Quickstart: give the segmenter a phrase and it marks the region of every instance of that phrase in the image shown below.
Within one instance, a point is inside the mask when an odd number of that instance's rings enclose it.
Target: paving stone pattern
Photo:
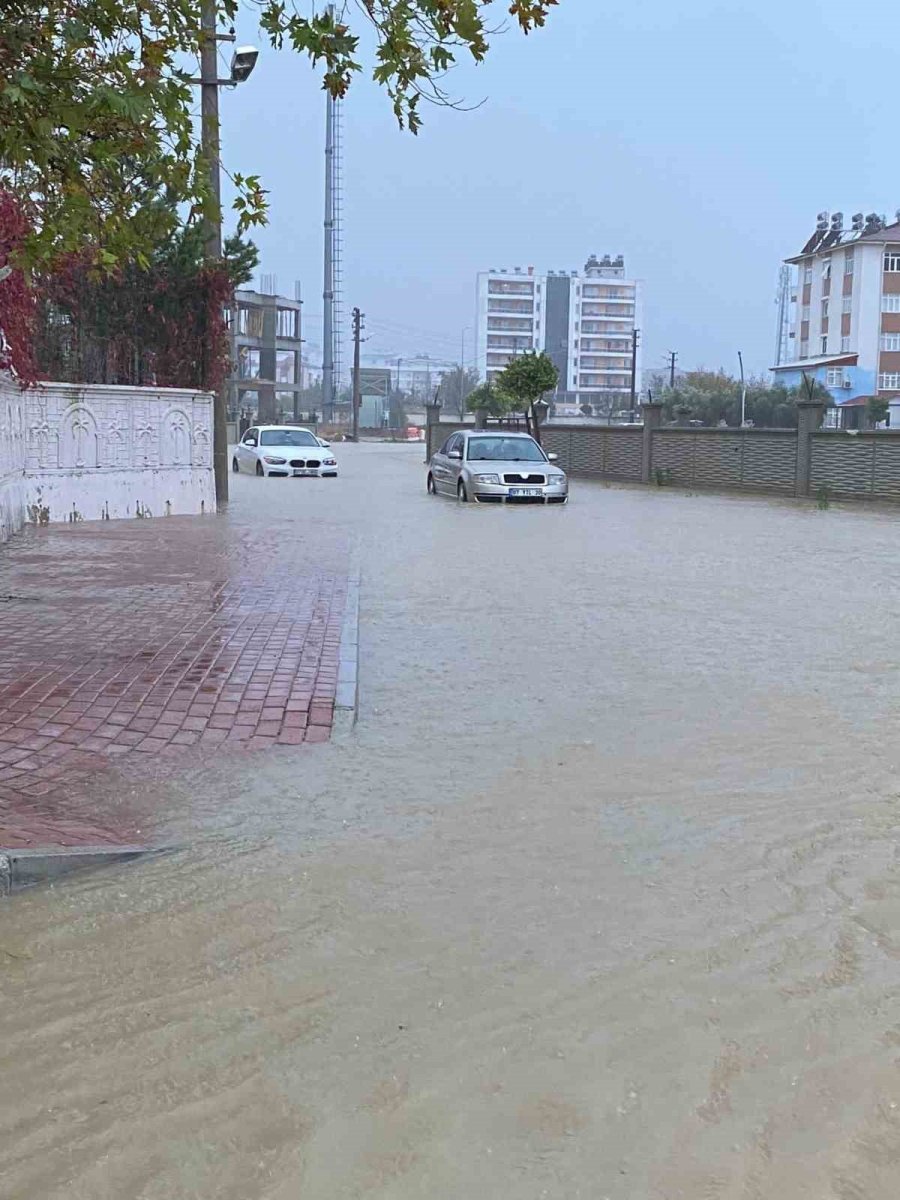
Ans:
[[[328,740],[333,717],[347,581],[346,572],[311,569],[301,536],[285,537],[283,530],[235,527],[221,516],[93,523],[28,531],[0,550],[0,846],[99,844],[128,840],[132,831],[84,818],[85,806],[74,801],[98,773],[125,766],[124,757],[289,746]]]

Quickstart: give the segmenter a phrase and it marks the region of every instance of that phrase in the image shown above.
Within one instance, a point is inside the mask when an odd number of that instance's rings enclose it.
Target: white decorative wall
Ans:
[[[30,511],[33,520],[38,509],[47,510],[49,521],[88,520],[211,512],[216,509],[212,460],[212,395],[189,390],[47,383],[23,392],[9,380],[0,384],[0,537],[8,536]]]
[[[25,453],[25,400],[19,389],[5,388],[0,380],[0,542],[4,541],[25,523],[25,484],[24,475]]]

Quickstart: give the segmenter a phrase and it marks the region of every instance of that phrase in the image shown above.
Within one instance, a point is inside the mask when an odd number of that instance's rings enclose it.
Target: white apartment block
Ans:
[[[793,273],[784,315],[787,337],[778,341],[787,348],[783,359],[772,367],[779,381],[790,387],[799,385],[804,374],[821,382],[829,391],[837,405],[860,404],[873,395],[885,398],[900,412],[900,217],[889,225],[876,214],[854,214],[850,230],[843,229],[843,214],[819,213],[817,228],[799,254],[786,260]]]
[[[582,273],[559,271],[536,274],[533,267],[480,272],[477,284],[476,341],[476,364],[481,378],[493,381],[513,356],[529,350],[543,350],[551,357],[560,372],[556,398],[559,402],[595,404],[606,412],[629,407],[632,381],[632,338],[640,323],[640,284],[626,277],[624,259],[591,256]],[[641,352],[638,345],[634,392],[640,392]]]

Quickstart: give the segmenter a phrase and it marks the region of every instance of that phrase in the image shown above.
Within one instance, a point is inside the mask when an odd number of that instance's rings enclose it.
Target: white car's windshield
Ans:
[[[261,446],[313,446],[318,447],[319,443],[313,434],[304,430],[296,430],[286,429],[277,431],[271,430],[261,432],[260,441]]]
[[[513,438],[493,437],[473,438],[468,439],[467,460],[472,461],[516,461],[539,462],[545,461],[542,451],[532,439],[523,437]]]

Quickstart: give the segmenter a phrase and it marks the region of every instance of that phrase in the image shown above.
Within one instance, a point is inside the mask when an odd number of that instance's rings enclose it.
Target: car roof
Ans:
[[[469,430],[464,432],[466,437],[486,437],[523,438],[533,440],[530,434],[524,432],[509,430]]]
[[[311,433],[315,436],[312,430],[307,427],[296,425],[258,425],[254,427],[262,431],[269,431],[273,430],[280,431],[302,431]]]

